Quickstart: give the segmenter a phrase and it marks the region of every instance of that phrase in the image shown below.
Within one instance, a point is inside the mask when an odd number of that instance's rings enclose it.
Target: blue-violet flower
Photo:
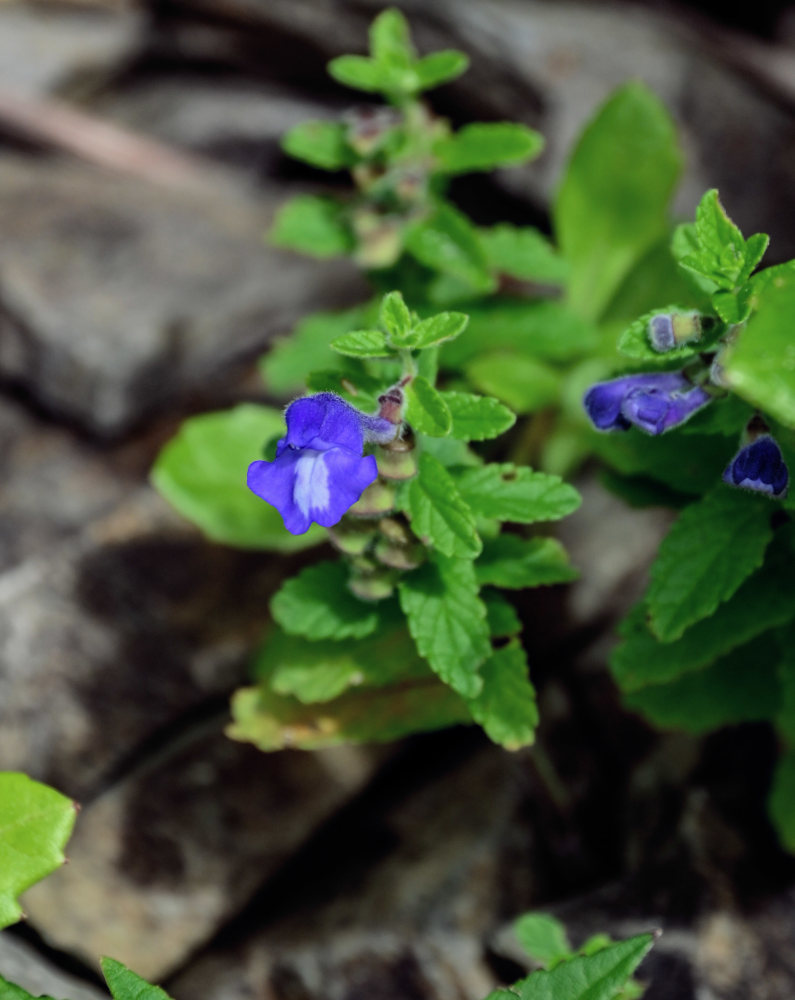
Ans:
[[[788,486],[788,470],[777,442],[768,434],[762,434],[739,450],[723,473],[723,481],[740,488],[764,493],[774,498],[782,498],[786,495]]]
[[[644,373],[626,376],[593,385],[584,396],[584,407],[594,426],[600,430],[627,430],[633,425],[652,435],[657,435],[683,422],[699,409],[711,401],[711,396],[706,390],[689,382],[681,373]]]
[[[275,461],[253,461],[248,468],[247,485],[255,494],[278,509],[289,532],[296,535],[305,533],[313,521],[326,528],[335,525],[378,475],[375,456],[361,454],[366,441],[385,443],[396,437],[400,425],[379,416],[367,416],[333,393],[325,392],[295,400],[286,409],[287,433],[277,444]]]

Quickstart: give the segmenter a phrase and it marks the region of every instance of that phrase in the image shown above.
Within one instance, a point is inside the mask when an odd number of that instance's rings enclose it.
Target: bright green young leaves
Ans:
[[[296,576],[286,581],[271,601],[271,611],[274,618],[288,634],[303,636],[311,640],[330,639],[361,638],[373,632],[379,624],[379,617],[375,606],[357,599],[347,588],[348,571],[341,562],[326,561],[308,567]]]
[[[289,131],[282,141],[282,147],[290,156],[325,170],[334,171],[349,167],[354,163],[351,147],[347,143],[345,126],[340,122],[320,120],[301,123]]]
[[[442,173],[453,175],[479,171],[491,170],[497,167],[525,162],[540,154],[544,145],[543,138],[535,131],[519,124],[506,123],[475,123],[464,126],[455,133],[438,141],[433,148],[437,170]]]
[[[560,921],[548,914],[531,912],[523,915],[514,922],[514,932],[521,946],[530,957],[548,970],[569,959],[574,955],[565,927]]]
[[[16,898],[29,887],[61,866],[65,860],[63,851],[73,828],[76,816],[75,804],[57,791],[22,774],[13,772],[0,772],[0,929],[20,920],[23,914]]]
[[[448,471],[438,460],[427,452],[420,456],[417,476],[410,481],[405,488],[403,501],[414,533],[445,556],[475,559],[483,547],[477,532],[474,514],[459,492],[456,482]]]
[[[287,202],[279,211],[269,234],[270,241],[277,246],[297,251],[318,258],[328,258],[347,255],[354,250],[353,236],[345,220],[343,207],[331,198],[307,194],[298,196]]]

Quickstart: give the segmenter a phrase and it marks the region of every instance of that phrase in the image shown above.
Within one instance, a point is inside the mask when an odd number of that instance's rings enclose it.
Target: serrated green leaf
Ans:
[[[68,798],[51,788],[17,772],[0,772],[0,929],[20,920],[23,914],[16,898],[32,885],[61,866],[65,860],[63,850],[74,826],[76,814],[75,804]]]
[[[409,66],[413,59],[414,54],[408,22],[403,14],[397,8],[388,8],[380,13],[372,22],[369,32],[370,51],[373,58],[379,64],[401,68]]]
[[[577,571],[570,564],[567,553],[559,541],[551,538],[537,538],[527,539],[511,534],[503,534],[496,538],[486,541],[482,552],[475,564],[476,577],[481,585],[489,584],[507,589],[518,589],[569,582],[577,578]]]
[[[510,352],[511,358],[519,354],[544,361],[569,362],[596,349],[599,342],[598,331],[594,325],[582,319],[561,303],[550,300],[513,299],[500,297],[484,303],[467,304],[469,322],[465,336],[445,346],[444,357],[446,366],[458,366],[480,354],[503,350]]]
[[[114,1000],[170,1000],[169,996],[162,988],[152,985],[119,962],[110,958],[105,957],[100,960],[101,968],[109,989]]]
[[[282,149],[291,156],[325,170],[334,171],[351,166],[355,159],[353,153],[346,140],[346,129],[342,123],[328,120],[318,120],[305,122],[293,127],[282,140]]]
[[[323,539],[325,533],[313,526],[307,534],[295,537],[286,531],[279,512],[246,488],[246,473],[249,463],[260,458],[263,444],[284,432],[284,418],[282,412],[274,408],[242,403],[232,409],[193,417],[184,422],[176,436],[169,441],[160,452],[151,473],[152,482],[158,491],[183,516],[195,524],[213,541],[244,548],[295,551],[316,544]]]
[[[520,643],[515,640],[493,652],[479,669],[483,682],[482,689],[478,695],[467,700],[473,717],[482,727],[492,741],[512,751],[533,743],[538,722],[538,713],[534,689],[529,679],[525,652]]]
[[[681,426],[680,433],[690,435],[718,434],[727,436],[737,441],[754,412],[753,408],[732,393],[722,398],[716,398],[709,405],[695,414]]]
[[[717,190],[712,189],[704,195],[697,209],[695,227],[685,231],[691,252],[683,253],[685,245],[684,237],[680,237],[680,245],[677,249],[680,264],[702,278],[706,279],[719,289],[730,291],[746,282],[766,250],[769,240],[765,234],[755,234],[745,241],[739,229],[728,216],[719,199]]]
[[[598,318],[632,267],[668,231],[667,207],[681,170],[682,160],[674,124],[662,102],[642,83],[630,83],[617,90],[596,114],[583,133],[571,157],[553,209],[557,241],[570,267],[568,298],[575,310],[587,318]]]
[[[768,807],[770,815],[783,846],[790,852],[795,852],[795,748],[788,748],[781,756],[776,766],[768,802]]]
[[[494,991],[486,1000],[615,1000],[620,991],[655,942],[651,934],[644,934],[610,945],[593,955],[579,956],[562,963],[550,971],[541,970],[514,984],[511,988]]]
[[[456,477],[457,487],[465,502],[476,515],[524,524],[560,519],[578,508],[582,500],[577,490],[554,475],[535,471],[527,467],[519,467],[510,463],[492,464],[464,470]]]
[[[441,394],[422,376],[416,376],[406,386],[404,391],[406,406],[406,420],[415,430],[433,437],[444,437],[450,432],[452,421],[450,411]]]
[[[795,427],[795,347],[792,336],[792,318],[795,313],[795,273],[777,278],[760,295],[758,310],[751,318],[736,340],[722,356],[721,360],[725,376],[731,386],[740,396],[790,427]]]
[[[494,638],[500,638],[513,637],[521,631],[522,625],[512,604],[503,597],[495,592],[486,592],[480,595],[486,607],[488,624],[490,635]]]
[[[414,349],[426,349],[455,339],[464,331],[468,324],[468,315],[457,312],[442,312],[421,321],[415,328],[409,345]]]
[[[417,77],[419,90],[425,90],[433,88],[453,80],[465,72],[469,65],[469,59],[464,53],[454,50],[442,50],[423,57],[414,63],[413,69]]]
[[[500,123],[473,123],[464,126],[452,135],[439,140],[433,147],[437,171],[452,175],[478,171],[486,171],[501,166],[523,163],[540,154],[544,145],[543,137],[535,131],[520,124],[504,122]]]
[[[501,274],[509,275],[524,280],[548,284],[564,284],[568,275],[568,265],[546,236],[533,227],[518,227],[504,223],[479,230],[480,236],[491,270]]]
[[[377,628],[379,620],[377,607],[357,599],[348,588],[348,569],[341,561],[325,561],[306,568],[296,576],[286,581],[271,600],[270,608],[274,619],[288,634],[302,636],[310,640],[356,638],[367,636]]]
[[[365,56],[351,55],[344,55],[331,60],[327,67],[330,76],[347,87],[371,93],[388,92],[390,83],[388,74],[384,67],[374,60]]]
[[[403,298],[402,294],[398,291],[392,291],[385,296],[382,302],[380,312],[380,322],[386,330],[393,344],[397,347],[408,346],[409,336],[413,327],[411,313]]]
[[[623,640],[611,656],[611,668],[620,687],[626,691],[634,691],[651,684],[660,684],[707,666],[737,647],[742,646],[769,629],[785,624],[791,616],[795,594],[795,575],[791,571],[789,550],[784,546],[783,554],[775,553],[768,560],[768,565],[744,582],[731,599],[720,605],[712,616],[694,624],[679,639],[669,643],[660,643],[646,627],[644,605],[637,606],[619,627]]]
[[[318,258],[326,258],[348,254],[355,248],[352,233],[344,222],[342,205],[330,198],[307,194],[295,197],[286,203],[278,212],[269,234],[271,243],[277,246],[299,251]]]
[[[663,540],[651,569],[651,580],[646,596],[651,629],[660,641],[670,642],[679,638],[688,627],[708,616],[723,602],[732,596],[747,577],[762,565],[766,548],[772,537],[770,502],[766,498],[728,489],[721,484],[699,501],[686,508]]]
[[[694,733],[706,733],[719,727],[743,722],[770,719],[774,716],[781,696],[776,670],[776,646],[768,635],[732,651],[707,667],[674,679],[664,684],[648,686],[625,694],[623,700],[627,707],[640,713],[659,727],[679,729]]]
[[[714,343],[725,331],[724,324],[707,319],[701,321],[706,325],[698,336],[667,351],[661,352],[652,347],[649,330],[651,321],[654,316],[660,314],[684,315],[689,316],[694,315],[694,311],[680,306],[668,306],[661,309],[654,309],[634,321],[621,335],[618,342],[618,350],[626,356],[654,367],[661,366],[682,366],[685,361],[697,356]]]
[[[768,234],[758,233],[750,236],[745,244],[744,265],[740,277],[740,281],[746,281],[759,263],[760,263],[769,244],[769,238]]]
[[[12,983],[0,976],[0,1000],[54,1000],[48,995],[39,995],[35,996],[23,988],[16,984]]]
[[[465,703],[452,689],[433,677],[377,688],[353,689],[330,701],[315,705],[304,705],[295,698],[279,695],[262,686],[239,689],[232,698],[233,723],[225,730],[231,739],[252,743],[264,751],[297,748],[311,750],[348,743],[376,743],[393,741],[408,734],[443,728],[472,720]]]
[[[515,934],[520,944],[530,958],[539,963],[547,969],[551,969],[563,961],[572,957],[573,953],[564,925],[551,915],[543,913],[527,913],[516,920],[513,926]]]
[[[467,559],[454,559],[435,553],[427,563],[404,577],[398,587],[401,606],[407,618],[408,627],[420,653],[439,677],[465,698],[472,698],[479,694],[484,685],[478,669],[491,653],[488,624],[485,605],[478,595],[479,588],[471,561]]]
[[[444,555],[473,558],[481,552],[482,544],[476,530],[474,516],[462,498],[451,475],[438,460],[424,451],[419,459],[417,476],[409,482],[404,492],[406,508],[414,533]]]
[[[349,357],[365,358],[389,356],[392,352],[383,333],[377,330],[356,330],[345,334],[333,340],[330,346],[339,353]]]
[[[498,400],[491,397],[461,392],[449,392],[440,393],[451,415],[452,424],[450,432],[451,436],[464,441],[485,440],[498,436],[513,426],[516,421],[516,416]]]
[[[559,401],[562,382],[561,374],[543,363],[532,358],[508,351],[501,351],[482,355],[472,360],[465,367],[466,374],[475,387],[498,398],[506,403],[519,414],[531,413]]]
[[[488,263],[475,228],[465,216],[447,203],[439,203],[430,216],[413,224],[405,233],[405,246],[407,251],[422,264],[434,271],[454,277],[479,292],[489,292],[494,286],[494,282],[488,270]]]

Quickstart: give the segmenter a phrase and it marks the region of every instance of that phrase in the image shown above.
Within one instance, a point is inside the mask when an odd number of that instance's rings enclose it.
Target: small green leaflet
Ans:
[[[511,988],[494,990],[485,1000],[614,1000],[654,943],[654,937],[650,934],[644,934],[608,946],[595,954],[575,957],[560,964],[550,971],[541,970],[516,983]]]
[[[477,388],[502,400],[519,414],[530,413],[559,402],[562,382],[560,374],[541,361],[510,351],[500,351],[485,354],[475,358],[466,365],[465,370],[470,380]]]
[[[446,203],[439,203],[431,215],[410,227],[406,233],[405,244],[407,251],[421,263],[432,270],[455,277],[477,292],[489,292],[494,286],[494,281],[488,270],[488,263],[475,228],[465,215]]]
[[[433,677],[417,680],[406,680],[394,685],[376,688],[355,688],[330,701],[306,706],[293,697],[279,695],[262,686],[238,689],[232,700],[233,723],[225,730],[231,739],[252,743],[264,752],[292,748],[312,750],[343,744],[390,742],[407,734],[442,728],[472,720],[466,705],[454,691]]]
[[[170,1000],[168,994],[160,987],[152,985],[117,961],[106,957],[100,960],[102,971],[112,996],[116,1000]]]
[[[246,473],[249,463],[262,457],[262,447],[268,441],[284,433],[284,413],[274,408],[241,403],[232,409],[193,417],[183,423],[177,435],[167,443],[158,456],[151,474],[153,484],[161,495],[183,516],[194,523],[212,540],[244,548],[293,551],[317,544],[325,534],[314,525],[305,535],[294,536],[285,531],[281,516],[276,509],[246,489]]]
[[[402,68],[408,67],[414,59],[415,52],[411,41],[409,25],[404,15],[394,7],[381,12],[373,21],[369,30],[370,51],[374,60],[381,65]]]
[[[483,517],[528,524],[540,521],[557,520],[571,513],[579,507],[582,499],[576,490],[557,476],[535,471],[527,467],[519,467],[509,463],[491,464],[465,470],[457,477],[457,486],[465,502],[475,514]]]
[[[282,141],[282,147],[290,156],[326,170],[335,171],[351,166],[354,161],[352,151],[347,143],[345,126],[338,122],[322,120],[301,123],[290,130]]]
[[[466,125],[450,136],[439,140],[433,147],[437,170],[446,174],[458,174],[476,171],[488,171],[497,167],[522,163],[540,154],[544,145],[543,136],[521,124],[507,123],[474,123]]]
[[[662,642],[670,642],[679,638],[688,627],[713,613],[719,604],[731,597],[746,578],[762,565],[766,548],[772,536],[770,501],[766,498],[730,489],[721,484],[702,499],[686,508],[661,543],[657,557],[651,569],[651,581],[646,597],[652,631]]]
[[[479,694],[484,685],[478,669],[492,653],[485,605],[478,595],[478,585],[470,559],[451,559],[436,553],[431,560],[405,577],[399,585],[400,604],[407,618],[409,630],[420,653],[442,680],[465,698],[473,698]]]
[[[795,271],[771,282],[760,296],[758,310],[721,358],[726,378],[733,389],[746,400],[790,427],[795,427],[795,347],[792,334],[792,325],[795,314]]]
[[[493,652],[480,668],[483,686],[478,696],[468,699],[468,704],[473,717],[483,728],[492,741],[512,751],[533,743],[538,720],[535,691],[529,679],[525,652],[520,643],[515,640]]]
[[[433,437],[443,437],[450,433],[452,422],[451,413],[442,395],[423,376],[416,376],[405,386],[406,419],[415,430]]]
[[[377,330],[355,330],[335,339],[331,343],[331,347],[339,353],[349,357],[364,358],[389,356],[392,352],[386,341],[384,334]]]
[[[521,623],[512,604],[496,592],[487,591],[480,593],[486,607],[489,632],[493,638],[503,638],[515,636],[521,631]]]
[[[331,60],[327,67],[329,75],[340,83],[351,88],[371,93],[384,92],[389,92],[390,86],[390,74],[374,60],[364,56],[352,55],[344,55]]]
[[[640,712],[657,727],[679,729],[694,733],[705,733],[722,726],[751,721],[771,719],[775,714],[781,698],[781,690],[776,673],[777,646],[768,634],[732,651],[706,668],[689,673],[663,684],[649,686],[624,694],[623,701],[628,708]]]
[[[450,413],[452,422],[450,433],[452,437],[463,441],[484,440],[496,437],[514,425],[517,417],[496,398],[461,392],[448,391],[440,394]]]
[[[675,126],[660,100],[643,83],[629,83],[613,93],[584,131],[572,155],[554,205],[553,213],[558,244],[570,267],[568,298],[573,308],[587,318],[598,319],[629,272],[668,229],[668,205],[683,164]]]
[[[418,89],[424,90],[433,88],[456,78],[466,71],[469,65],[469,59],[464,53],[454,50],[442,50],[423,57],[414,63],[413,70],[416,75],[419,85]]]
[[[19,986],[4,979],[0,974],[0,1000],[54,1000],[48,995],[34,996],[26,990]]]
[[[409,346],[409,337],[413,328],[413,323],[411,313],[403,298],[402,294],[398,291],[392,291],[385,296],[382,302],[380,312],[380,321],[390,338],[391,343],[397,348]]]
[[[420,322],[414,330],[409,346],[414,349],[425,349],[457,338],[468,325],[468,315],[457,312],[443,312],[430,317]]]
[[[453,479],[441,463],[427,452],[423,452],[419,459],[417,476],[409,482],[403,492],[404,505],[415,534],[429,543],[444,555],[473,558],[481,552],[482,544],[476,530],[473,514],[462,498]]]
[[[731,290],[745,283],[763,256],[769,241],[765,234],[755,234],[746,241],[738,228],[727,215],[719,199],[717,190],[712,189],[704,195],[697,209],[695,227],[690,233],[695,239],[695,247],[692,252],[680,257],[679,264],[696,274],[710,280],[720,289]]]
[[[541,232],[531,227],[518,227],[504,223],[488,228],[480,228],[479,233],[491,270],[499,274],[509,275],[524,280],[557,285],[565,283],[568,273],[568,266],[549,240]]]
[[[319,258],[325,258],[349,254],[354,248],[353,236],[343,220],[343,209],[339,203],[330,198],[307,194],[298,196],[287,202],[278,212],[273,226],[268,234],[272,244]]]
[[[795,748],[791,747],[786,750],[777,763],[768,802],[768,809],[783,846],[790,852],[795,852]]]
[[[569,582],[577,577],[577,571],[570,565],[566,551],[559,541],[551,538],[535,538],[527,539],[511,534],[502,534],[496,538],[485,541],[482,553],[475,563],[476,576],[481,585],[492,585],[509,589],[521,589],[538,586]]]
[[[527,913],[517,919],[514,924],[514,932],[520,944],[530,958],[539,963],[547,970],[574,956],[564,925],[551,915],[543,913]]]
[[[275,620],[288,634],[303,636],[311,640],[361,638],[375,631],[380,621],[377,608],[358,599],[348,590],[348,569],[342,562],[326,561],[307,567],[296,576],[287,580],[271,600],[271,612]]]
[[[23,912],[17,902],[17,897],[32,885],[61,866],[65,860],[63,850],[72,831],[76,816],[76,807],[72,801],[53,789],[17,772],[0,772],[0,929],[20,920]]]

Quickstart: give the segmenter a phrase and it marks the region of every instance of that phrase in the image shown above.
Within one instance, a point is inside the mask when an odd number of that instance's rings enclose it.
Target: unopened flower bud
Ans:
[[[394,569],[406,571],[417,568],[425,560],[426,550],[419,541],[411,545],[390,542],[387,538],[382,538],[376,544],[374,551],[375,558],[385,565]]]
[[[383,600],[391,596],[394,591],[394,572],[387,570],[367,575],[352,575],[349,584],[350,590],[360,599],[373,602]]]
[[[652,317],[648,327],[649,339],[654,350],[663,353],[689,342],[701,338],[703,328],[701,315],[695,311],[686,313],[660,313]]]
[[[352,556],[360,555],[367,550],[375,537],[375,530],[366,522],[352,522],[349,518],[345,517],[336,525],[328,529],[329,537],[332,543],[339,551]]]
[[[725,482],[735,487],[765,494],[778,500],[786,497],[788,486],[788,470],[777,442],[766,430],[761,431],[752,420],[747,430],[748,443],[744,444],[728,465],[722,477]]]
[[[394,487],[379,480],[377,480],[365,489],[358,501],[350,508],[349,513],[354,516],[361,517],[379,517],[392,512],[395,506],[396,493]]]

